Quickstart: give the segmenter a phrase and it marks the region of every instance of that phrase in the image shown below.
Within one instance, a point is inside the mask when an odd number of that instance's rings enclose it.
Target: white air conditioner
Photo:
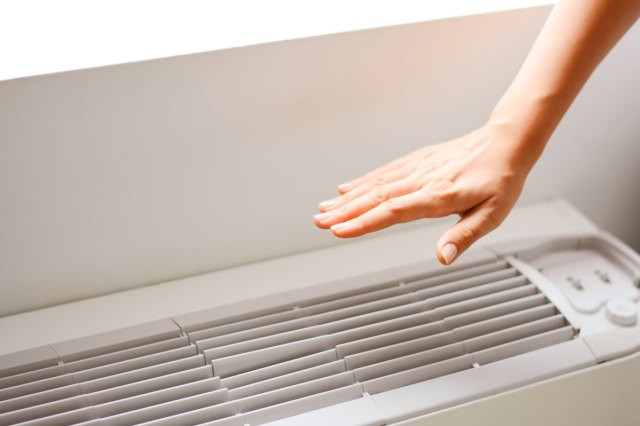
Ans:
[[[517,208],[503,227],[449,267],[439,266],[429,254],[442,225],[435,225],[303,254],[26,313],[0,319],[0,334],[16,348],[26,341],[35,348],[0,356],[0,424],[58,425],[69,424],[104,425],[150,424],[155,425],[302,425],[469,424],[539,424],[543,421],[570,424],[635,424],[633,402],[640,389],[640,325],[637,321],[640,277],[640,257],[620,241],[597,229],[562,200]],[[134,316],[122,322],[130,308],[151,320],[138,325]],[[261,279],[268,286],[257,299],[250,293]],[[70,334],[79,336],[93,330],[111,330],[63,341],[57,337]],[[330,274],[344,277],[320,284],[308,285]],[[51,333],[37,334],[46,324],[56,324]],[[203,310],[184,312],[197,304],[212,306]],[[354,266],[340,266],[343,259],[353,259]],[[113,330],[112,324],[126,324],[130,326]],[[374,258],[380,251],[387,262]]]

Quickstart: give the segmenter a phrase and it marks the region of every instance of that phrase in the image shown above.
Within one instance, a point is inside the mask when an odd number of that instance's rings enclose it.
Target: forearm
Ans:
[[[319,228],[331,228],[335,235],[342,238],[355,237],[402,222],[458,214],[461,219],[443,234],[436,247],[438,257],[443,264],[450,264],[477,240],[500,225],[518,199],[528,174],[542,152],[547,141],[580,90],[599,63],[640,15],[640,0],[559,0],[513,83],[495,107],[487,124],[457,139],[425,147],[339,187],[340,196],[321,203],[314,221]]]
[[[491,127],[512,134],[513,145],[507,148],[515,163],[528,172],[540,156],[547,141],[571,104],[593,71],[616,43],[640,16],[640,0],[559,0],[515,79],[492,113],[489,123]]]

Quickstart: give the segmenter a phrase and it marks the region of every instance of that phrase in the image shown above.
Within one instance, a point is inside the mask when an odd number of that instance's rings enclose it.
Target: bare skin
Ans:
[[[493,110],[487,123],[480,128],[458,139],[424,147],[352,181],[338,186],[339,197],[319,203],[320,213],[313,217],[317,227],[331,230],[337,237],[348,238],[356,237],[400,223],[419,219],[459,215],[460,220],[442,235],[436,246],[436,254],[442,264],[450,264],[480,238],[498,227],[506,217],[519,197],[526,179],[563,116],[596,67],[624,34],[640,16],[640,0],[560,0],[554,8],[514,81]]]

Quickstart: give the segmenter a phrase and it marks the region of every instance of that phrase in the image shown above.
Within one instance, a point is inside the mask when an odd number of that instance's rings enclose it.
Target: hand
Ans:
[[[504,220],[519,196],[530,167],[519,159],[510,140],[514,136],[506,134],[505,130],[487,125],[461,138],[440,144],[427,146],[377,169],[360,178],[338,186],[339,197],[319,203],[320,214],[314,215],[314,223],[321,228],[330,228],[337,237],[348,238],[355,237],[400,223],[425,218],[444,217],[453,214],[460,214],[460,220],[440,237],[436,247],[436,253],[441,263],[450,264],[477,240],[497,227]]]

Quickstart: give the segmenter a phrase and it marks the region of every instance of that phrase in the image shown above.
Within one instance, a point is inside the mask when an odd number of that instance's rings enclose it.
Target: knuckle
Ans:
[[[494,211],[490,211],[490,212],[485,213],[482,218],[482,222],[484,227],[492,229],[493,228],[498,226],[499,225],[498,218]]]
[[[453,211],[452,207],[454,198],[451,194],[447,193],[442,193],[434,194],[427,190],[426,193],[426,198],[428,201],[427,207],[425,210],[425,217],[441,217],[446,216],[452,213]]]
[[[416,209],[416,206],[405,200],[398,198],[392,198],[379,205],[386,210],[391,221],[395,223],[402,223],[411,221],[423,217],[420,213],[419,209]]]
[[[434,198],[435,198],[437,202],[442,208],[446,208],[450,206],[455,200],[456,196],[455,192],[451,191],[445,191],[447,192],[443,192],[436,194]]]
[[[400,200],[396,198],[391,199],[387,200],[381,204],[383,208],[385,208],[391,215],[396,216],[401,216],[401,215],[405,209],[405,204]]]
[[[374,202],[378,204],[382,203],[388,200],[388,188],[386,184],[382,184],[375,187],[369,191],[368,195],[370,199]]]
[[[462,242],[466,245],[470,245],[477,240],[479,236],[479,232],[476,230],[464,225],[460,225],[458,228],[458,233],[461,238]]]
[[[345,205],[334,210],[333,212],[336,218],[342,220],[347,218],[348,216],[348,211]]]
[[[419,179],[412,175],[410,175],[404,178],[399,181],[400,186],[405,189],[407,193],[413,193],[421,191],[424,185]]]
[[[372,179],[372,184],[377,186],[381,186],[387,184],[389,180],[389,178],[387,174],[381,174],[383,175],[379,175]]]
[[[430,182],[425,188],[425,190],[434,201],[436,206],[445,208],[451,204],[451,203],[456,201],[457,193],[452,179],[448,178],[446,179],[440,179]]]
[[[506,216],[507,215],[502,215],[497,212],[495,210],[491,212],[485,217],[485,222],[487,230],[490,231],[497,228],[497,227],[501,225],[504,220]]]
[[[435,194],[442,195],[450,194],[453,186],[454,180],[448,177],[446,178],[439,178],[431,181],[427,187],[431,193]]]

